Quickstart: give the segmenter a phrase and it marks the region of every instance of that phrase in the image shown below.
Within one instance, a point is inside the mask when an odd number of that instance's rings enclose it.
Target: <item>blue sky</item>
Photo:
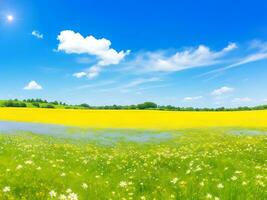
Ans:
[[[267,2],[263,0],[245,1],[195,1],[191,0],[183,1],[145,1],[137,0],[133,1],[81,0],[48,0],[44,1],[28,0],[8,0],[0,2],[0,99],[17,98],[34,98],[38,97],[50,100],[59,100],[73,104],[86,102],[92,105],[117,104],[132,104],[148,101],[153,101],[159,104],[171,104],[177,106],[216,107],[222,106],[233,107],[243,105],[254,105],[267,103]]]

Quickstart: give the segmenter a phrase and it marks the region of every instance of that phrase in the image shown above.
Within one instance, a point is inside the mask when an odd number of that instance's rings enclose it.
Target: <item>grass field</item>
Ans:
[[[63,200],[92,199],[150,200],[181,199],[202,200],[206,199],[223,200],[262,200],[267,199],[267,126],[267,111],[235,112],[172,112],[146,111],[99,111],[32,109],[0,108],[0,120],[5,120],[50,123],[94,128],[133,129],[154,129],[158,131],[170,132],[172,139],[146,142],[134,142],[118,140],[114,143],[101,144],[96,141],[52,137],[28,132],[4,133],[0,134],[0,199],[42,199],[59,199]],[[243,134],[234,134],[232,130],[237,130]]]

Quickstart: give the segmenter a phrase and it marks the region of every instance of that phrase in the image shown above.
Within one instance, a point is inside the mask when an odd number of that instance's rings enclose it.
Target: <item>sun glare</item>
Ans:
[[[8,21],[11,22],[15,19],[14,18],[12,15],[8,15],[7,18]]]

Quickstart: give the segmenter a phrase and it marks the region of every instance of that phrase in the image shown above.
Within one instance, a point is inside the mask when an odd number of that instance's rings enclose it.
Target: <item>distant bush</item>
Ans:
[[[34,103],[32,102],[43,103],[48,103],[47,100],[43,100],[38,98],[36,99],[24,99],[23,102]]]
[[[63,108],[68,109],[72,109],[72,107],[70,106],[66,106]]]
[[[51,108],[51,109],[55,108],[55,106],[51,104],[45,104],[47,105],[43,105],[42,108]]]
[[[84,103],[82,104],[81,104],[78,106],[85,108],[90,108],[90,106],[88,104]]]
[[[35,107],[38,107],[39,109],[40,105],[40,104],[36,102],[34,102],[31,104]]]
[[[8,107],[27,107],[27,105],[25,103],[17,101],[9,100],[5,102],[4,101],[3,106]]]
[[[50,103],[55,105],[59,105],[59,102],[57,101],[52,101],[54,102],[50,102]]]

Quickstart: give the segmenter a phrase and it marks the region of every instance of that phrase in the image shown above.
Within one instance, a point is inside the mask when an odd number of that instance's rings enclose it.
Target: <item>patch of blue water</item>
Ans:
[[[34,134],[51,136],[59,138],[70,139],[90,140],[94,141],[98,141],[102,143],[111,142],[121,141],[134,142],[149,142],[153,141],[158,142],[163,140],[167,140],[172,138],[172,134],[165,132],[157,132],[134,130],[120,130],[106,129],[102,130],[84,129],[73,127],[69,127],[61,125],[54,125],[34,123],[15,122],[5,121],[0,121],[0,133],[10,134],[26,132],[30,132]]]
[[[239,135],[255,136],[263,135],[267,135],[267,131],[260,130],[246,129],[233,129],[235,130],[230,130],[230,134]]]

